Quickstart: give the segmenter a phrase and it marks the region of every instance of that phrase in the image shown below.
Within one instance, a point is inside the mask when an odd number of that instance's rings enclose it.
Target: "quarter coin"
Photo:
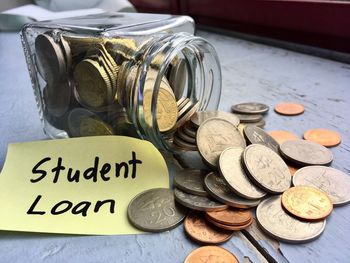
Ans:
[[[261,114],[250,114],[252,115],[246,114],[239,114],[235,113],[235,117],[236,115],[240,120],[241,123],[256,123],[262,121],[263,117]]]
[[[243,103],[237,104],[231,107],[232,112],[234,112],[244,114],[262,114],[268,112],[269,108],[269,106],[265,104],[261,103],[251,102],[245,102],[247,103]]]
[[[175,174],[174,178],[174,182],[173,180],[175,186],[183,191],[188,192],[186,193],[202,196],[208,196],[208,194],[204,188],[204,178],[206,174],[206,172],[201,170],[187,169],[185,169]]]
[[[246,139],[250,144],[261,144],[266,146],[278,153],[279,146],[278,142],[263,130],[260,128],[252,125],[248,125],[244,128],[243,132]]]

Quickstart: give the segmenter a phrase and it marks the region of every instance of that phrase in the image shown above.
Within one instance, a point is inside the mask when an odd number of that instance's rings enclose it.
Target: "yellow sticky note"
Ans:
[[[169,188],[169,177],[166,163],[157,149],[149,142],[132,138],[120,136],[100,136],[92,137],[9,144],[5,165],[0,176],[0,230],[61,233],[114,235],[119,234],[134,234],[140,232],[129,224],[127,217],[127,207],[131,199],[139,193],[150,188]]]

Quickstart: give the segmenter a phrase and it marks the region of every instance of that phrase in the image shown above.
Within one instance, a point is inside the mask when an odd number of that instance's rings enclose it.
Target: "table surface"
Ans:
[[[350,65],[324,59],[217,34],[200,31],[197,34],[207,39],[215,46],[221,62],[223,79],[220,109],[228,112],[232,104],[248,101],[266,102],[271,108],[277,103],[283,101],[296,101],[305,105],[305,113],[299,116],[289,117],[278,115],[271,110],[266,117],[266,130],[288,130],[301,136],[308,129],[321,127],[335,130],[342,134],[342,144],[331,149],[335,157],[332,166],[350,174],[350,134],[349,130],[350,82]],[[174,230],[158,234],[114,236],[86,236],[25,233],[0,231],[0,262],[93,262],[182,262],[188,253],[200,246],[186,238],[182,224]],[[325,231],[320,238],[310,243],[295,245],[276,242],[262,233],[255,223],[248,230],[236,232],[231,240],[222,245],[234,253],[241,262],[350,262],[350,204],[336,208],[328,220]],[[4,162],[8,143],[24,141],[40,140],[45,138],[40,121],[20,41],[19,35],[14,33],[0,33],[0,76],[1,84],[0,107],[0,168]],[[183,166],[201,167],[202,163],[194,153],[174,159],[169,157],[168,163],[171,176]]]

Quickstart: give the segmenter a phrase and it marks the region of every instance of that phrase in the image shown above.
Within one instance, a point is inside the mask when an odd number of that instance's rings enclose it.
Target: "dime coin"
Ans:
[[[264,231],[272,237],[285,242],[294,243],[301,243],[314,240],[321,235],[325,228],[326,220],[318,222],[309,222],[301,221],[287,214],[284,210],[281,205],[281,196],[273,196],[262,201],[257,208],[256,212],[256,216],[258,223]]]
[[[283,193],[281,198],[283,207],[289,212],[299,218],[312,221],[320,220],[325,218],[332,212],[333,208],[332,202],[326,194],[320,190],[316,188],[308,186],[296,186],[289,189]]]
[[[228,206],[208,198],[208,197],[194,195],[186,193],[176,188],[175,189],[174,191],[175,195],[175,200],[184,206],[194,210],[203,211],[219,211],[228,208]]]
[[[204,178],[206,174],[206,172],[202,170],[186,169],[175,174],[174,179],[174,185],[178,188],[187,193],[202,196],[208,196],[208,193],[205,191],[204,186]]]
[[[179,225],[184,218],[187,212],[185,208],[176,204],[174,200],[174,195],[172,189],[160,188],[155,188],[143,192],[134,197],[129,204],[127,212],[130,223],[139,229],[152,232],[159,232],[172,229]]]
[[[250,200],[244,199],[234,194],[224,180],[219,176],[213,172],[207,175],[204,180],[204,186],[208,193],[216,199],[232,207],[241,208],[248,208],[257,206],[259,204],[260,200]]]
[[[259,114],[250,114],[252,115],[246,114],[239,114],[235,113],[235,117],[236,115],[240,120],[241,123],[256,123],[262,120],[263,118],[263,116]]]
[[[232,112],[234,112],[244,114],[262,114],[268,112],[269,108],[269,106],[265,104],[261,103],[251,102],[246,102],[248,103],[243,103],[237,104],[231,107]]]
[[[222,224],[235,226],[244,225],[248,223],[252,220],[252,214],[250,210],[242,210],[230,208],[225,210],[214,212],[206,212],[206,217],[207,217],[217,222]]]
[[[281,144],[286,141],[289,140],[299,139],[298,136],[290,132],[281,130],[277,130],[275,131],[271,131],[267,133],[273,138],[280,144]]]
[[[198,111],[200,112],[196,112],[191,118],[191,120],[190,120],[193,125],[193,126],[198,128],[203,122],[207,120],[207,119],[214,118],[214,117],[224,119],[230,122],[235,126],[237,127],[239,125],[240,121],[238,117],[231,113],[220,111]]]
[[[280,145],[280,152],[282,156],[292,162],[302,166],[311,165],[329,165],[333,159],[333,155],[331,151],[322,145],[304,140],[290,140],[286,141]]]
[[[210,225],[204,218],[203,214],[199,213],[191,212],[187,216],[184,222],[184,228],[187,235],[192,239],[200,243],[209,244],[217,244],[222,243],[228,241],[232,237],[233,233],[232,231],[223,230],[214,226]]]
[[[225,249],[221,247],[215,246],[205,246],[198,248],[191,252],[186,258],[184,262],[184,263],[188,263],[213,262],[232,263],[236,263],[240,262],[238,260],[232,253]]]
[[[254,185],[247,176],[241,164],[241,160],[244,149],[239,147],[230,147],[223,151],[220,156],[219,161],[219,170],[221,175],[231,189],[238,195],[244,198],[251,199],[258,199],[263,197],[267,194],[264,191]]]
[[[337,145],[341,143],[341,138],[340,134],[334,131],[326,129],[311,129],[313,130],[309,130],[304,133],[304,139],[310,141],[315,142],[327,147],[332,147]]]
[[[229,225],[223,224],[211,219],[212,218],[206,217],[207,220],[214,225],[222,229],[230,230],[235,231],[237,231],[245,229],[250,226],[253,222],[253,221],[252,217],[251,220],[247,223],[243,225]]]
[[[55,42],[53,38],[46,34],[41,34],[36,37],[35,42],[35,50],[37,62],[38,70],[40,74],[47,83],[52,84],[56,81],[62,79],[66,71],[66,64],[65,59],[63,53],[59,44]]]
[[[280,103],[276,105],[274,109],[275,111],[276,112],[282,115],[285,115],[290,116],[302,114],[304,111],[304,106],[300,104],[291,102],[283,102],[285,103]]]
[[[226,120],[217,118],[211,118],[202,123],[198,129],[196,137],[197,145],[200,154],[207,164],[213,167],[217,167],[218,163],[219,157],[222,151],[229,147],[240,147],[245,148],[246,144],[244,139],[237,128],[231,123]]]
[[[247,141],[251,144],[261,144],[266,146],[278,153],[279,146],[278,142],[265,132],[265,131],[258,127],[251,125],[247,125],[244,129],[244,135]]]
[[[325,192],[331,200],[334,205],[342,205],[350,202],[350,191],[349,193],[350,185],[350,177],[346,174],[339,170],[333,168],[322,166],[310,166],[299,169],[293,177],[293,184],[296,186],[303,186],[301,185],[311,186],[319,189]]]
[[[246,168],[248,175],[257,185],[266,191],[273,193],[282,193],[290,187],[291,183],[291,175],[288,168],[286,164],[280,156],[275,152],[269,148],[263,145],[257,144],[252,144],[246,148],[243,154],[243,163]]]

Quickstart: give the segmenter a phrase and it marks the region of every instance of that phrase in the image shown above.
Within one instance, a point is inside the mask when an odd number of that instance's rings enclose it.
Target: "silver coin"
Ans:
[[[206,163],[213,167],[217,167],[218,163],[219,157],[222,151],[229,147],[238,147],[245,148],[246,144],[244,139],[238,129],[230,122],[226,120],[218,118],[210,118],[202,123],[197,132],[196,136],[197,146],[200,154]]]
[[[246,102],[248,103],[243,103],[237,104],[231,107],[231,110],[234,112],[246,114],[260,114],[265,113],[269,110],[269,106],[265,104],[261,103],[251,102]]]
[[[231,189],[238,195],[244,198],[249,199],[259,199],[265,196],[266,194],[264,191],[254,185],[248,177],[245,172],[242,166],[241,162],[242,154],[245,149],[238,147],[230,147],[223,151],[220,156],[219,161],[219,170],[221,175]]]
[[[178,146],[186,150],[191,151],[197,151],[197,146],[195,144],[189,143],[183,140],[178,136],[175,134],[173,138],[173,143]]]
[[[252,115],[246,114],[239,114],[235,113],[235,117],[236,115],[240,120],[241,123],[256,123],[262,121],[263,117],[262,115],[258,114],[250,114]]]
[[[239,125],[240,121],[238,117],[231,113],[220,111],[199,111],[201,112],[196,112],[191,118],[190,120],[193,125],[198,128],[202,123],[208,119],[213,118],[219,118],[224,119],[230,122],[235,126],[237,127]]]
[[[204,180],[204,186],[208,193],[215,198],[215,199],[232,207],[241,208],[249,208],[257,206],[259,204],[260,200],[250,200],[244,199],[234,194],[225,181],[220,176],[213,172],[207,175]]]
[[[253,125],[248,125],[244,128],[243,132],[246,139],[250,144],[261,144],[266,146],[278,153],[279,151],[279,143],[262,129]]]
[[[319,144],[310,141],[302,140],[288,140],[280,145],[280,152],[282,156],[290,161],[302,166],[313,165],[329,165],[333,159],[333,155],[331,151],[325,147]]]
[[[221,211],[227,209],[228,207],[227,205],[220,203],[211,199],[207,197],[189,194],[182,191],[176,188],[175,188],[174,192],[176,201],[184,206],[194,210],[203,211]]]
[[[195,138],[188,135],[184,132],[183,128],[179,128],[176,132],[177,135],[182,139],[187,142],[192,144],[196,144],[196,140]]]
[[[293,177],[293,185],[298,186],[305,185],[312,186],[321,190],[325,192],[329,197],[334,205],[342,205],[350,202],[350,177],[346,174],[339,170],[330,167],[320,166],[308,166],[298,170]]]
[[[159,232],[172,229],[179,225],[186,215],[187,212],[185,208],[175,203],[173,191],[171,189],[161,188],[156,188],[142,192],[132,199],[128,206],[127,212],[130,223],[139,229],[152,232]]]
[[[190,136],[194,138],[196,138],[197,129],[192,126],[191,126],[190,122],[185,122],[187,123],[183,126],[183,130],[185,134],[186,133],[189,137]]]
[[[189,108],[188,109],[186,104],[179,112],[177,123],[176,122],[175,128],[181,127],[182,126],[190,119],[193,114],[195,114],[198,109],[200,105],[200,104],[199,100],[198,102],[194,104],[191,102],[187,103],[189,104]],[[185,110],[187,111],[184,111]]]
[[[325,228],[326,220],[318,222],[311,222],[301,221],[287,214],[283,209],[281,203],[281,196],[273,196],[262,201],[257,208],[256,215],[258,223],[265,232],[274,238],[285,242],[294,243],[302,243],[314,240],[321,235]]]
[[[291,174],[286,164],[280,156],[275,152],[269,148],[263,145],[257,144],[252,144],[245,149],[243,155],[243,163],[248,175],[257,185],[266,191],[273,193],[282,193],[291,187]]]
[[[202,196],[208,196],[208,194],[204,188],[204,178],[207,173],[207,172],[200,170],[189,169],[185,169],[175,174],[173,182],[176,187],[187,193]]]

